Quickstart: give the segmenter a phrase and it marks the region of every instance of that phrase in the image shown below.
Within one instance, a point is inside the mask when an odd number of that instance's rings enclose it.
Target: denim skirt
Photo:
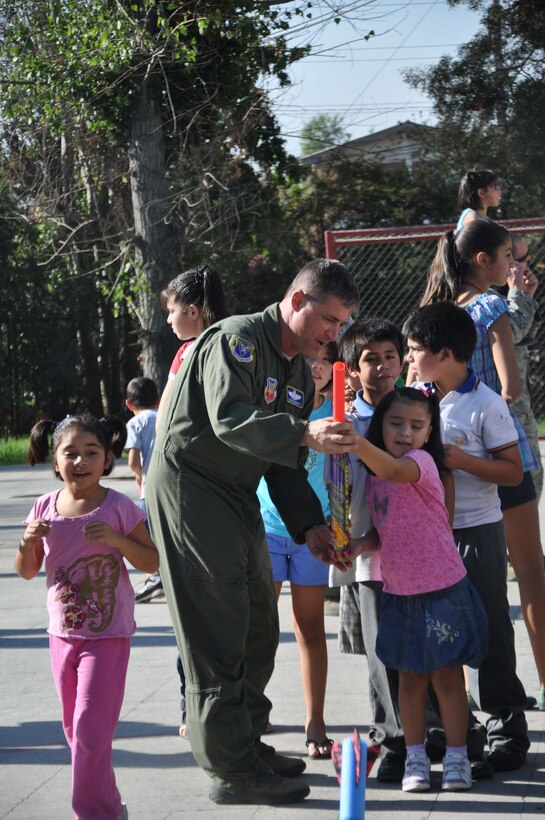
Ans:
[[[488,621],[481,599],[469,579],[465,577],[453,586],[434,592],[411,596],[400,596],[383,592],[375,653],[386,667],[422,674],[427,674],[442,668],[453,668],[464,665],[474,668],[479,667],[488,651]]]

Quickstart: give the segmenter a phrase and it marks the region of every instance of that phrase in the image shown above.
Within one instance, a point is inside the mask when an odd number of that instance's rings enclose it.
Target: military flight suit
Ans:
[[[516,400],[512,402],[512,408],[523,427],[534,452],[539,463],[539,469],[532,471],[532,476],[536,491],[536,495],[539,501],[543,486],[543,470],[539,444],[538,428],[533,409],[529,377],[529,348],[538,346],[535,339],[541,321],[539,314],[537,301],[517,287],[509,289],[508,298],[510,323],[512,330],[518,369],[523,389],[522,395]]]
[[[299,446],[313,405],[314,386],[309,370],[300,354],[290,360],[282,355],[277,303],[258,314],[228,318],[209,328],[196,340],[176,378],[160,424],[145,489],[154,540],[160,552],[161,574],[187,680],[187,728],[195,760],[221,785],[250,783],[264,766],[253,745],[265,729],[271,705],[263,692],[272,673],[278,640],[278,620],[270,562],[256,489],[265,474],[271,496],[294,540],[304,543],[304,529],[324,521],[321,505],[307,481],[304,465],[308,450]]]

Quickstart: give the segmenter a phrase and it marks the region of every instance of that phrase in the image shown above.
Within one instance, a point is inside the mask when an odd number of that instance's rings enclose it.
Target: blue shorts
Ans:
[[[399,670],[406,670],[420,674],[427,674],[442,668],[453,668],[464,665],[474,668],[479,667],[488,651],[488,620],[480,597],[468,578],[464,577],[461,581],[446,589],[420,595],[404,596],[382,593],[380,616],[376,646],[376,654],[386,667]]]
[[[531,472],[528,471],[523,474],[523,478],[519,485],[515,486],[510,486],[502,485],[498,486],[498,492],[501,504],[502,511],[512,509],[536,499],[536,491]]]
[[[311,554],[306,544],[301,545],[297,544],[290,538],[268,533],[266,535],[271,559],[274,581],[278,582],[289,581],[300,586],[313,586],[328,585],[329,567]]]

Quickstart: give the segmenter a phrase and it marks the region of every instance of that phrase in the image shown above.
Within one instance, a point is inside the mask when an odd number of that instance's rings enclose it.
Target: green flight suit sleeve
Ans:
[[[304,466],[306,455],[297,470],[290,469],[274,464],[270,467],[265,476],[271,498],[292,538],[298,544],[305,543],[304,531],[311,526],[325,523],[322,507],[319,500],[307,479],[307,472]],[[308,448],[302,448],[305,454]]]
[[[539,324],[538,311],[538,304],[536,300],[518,288],[511,288],[508,294],[509,316],[513,337],[514,345],[518,344],[528,337],[535,337]]]
[[[202,357],[201,377],[209,419],[214,433],[220,441],[233,449],[269,463],[277,463],[298,470],[300,443],[306,427],[306,419],[282,412],[274,413],[260,408],[257,397],[262,385],[257,383],[257,357],[259,353],[251,338],[247,340],[254,349],[237,354],[245,360],[237,359],[232,346],[238,339],[231,334],[220,330],[210,337]]]

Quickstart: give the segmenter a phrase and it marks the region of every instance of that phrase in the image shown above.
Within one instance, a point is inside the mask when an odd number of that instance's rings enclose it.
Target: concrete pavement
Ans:
[[[0,817],[12,820],[70,820],[70,762],[60,723],[60,710],[49,667],[44,576],[27,583],[14,574],[12,560],[23,529],[21,523],[36,497],[59,486],[49,466],[0,468],[0,606],[2,619],[0,637],[0,688],[2,708]],[[208,800],[209,780],[196,766],[188,742],[178,738],[179,704],[175,642],[166,605],[163,601],[137,606],[138,631],[133,641],[125,698],[114,750],[114,761],[119,787],[128,805],[131,820],[185,820],[189,818],[229,820],[314,818],[332,820],[338,816],[339,789],[330,761],[308,761],[304,777],[312,789],[309,799],[295,807],[217,807]],[[444,820],[479,817],[497,820],[528,820],[545,817],[545,713],[527,712],[532,744],[525,768],[474,785],[469,793],[449,794],[440,792],[440,766],[435,766],[431,793],[406,795],[398,787],[379,785],[372,772],[367,786],[366,820],[390,820],[399,814],[406,820]],[[304,755],[304,707],[299,674],[297,649],[290,624],[290,594],[285,590],[280,599],[281,637],[275,672],[267,692],[275,706],[271,716],[275,732],[264,739],[285,754]],[[339,655],[336,644],[337,616],[326,616],[330,667],[326,708],[328,734],[339,740],[350,735],[356,724],[365,738],[370,719],[365,658]],[[520,615],[517,584],[509,583],[509,593],[516,630],[519,674],[529,694],[536,694],[538,683],[528,639]],[[136,498],[135,486],[125,466],[117,466],[106,483]],[[142,573],[130,572],[135,588],[145,580]],[[540,512],[545,523],[545,502]]]

